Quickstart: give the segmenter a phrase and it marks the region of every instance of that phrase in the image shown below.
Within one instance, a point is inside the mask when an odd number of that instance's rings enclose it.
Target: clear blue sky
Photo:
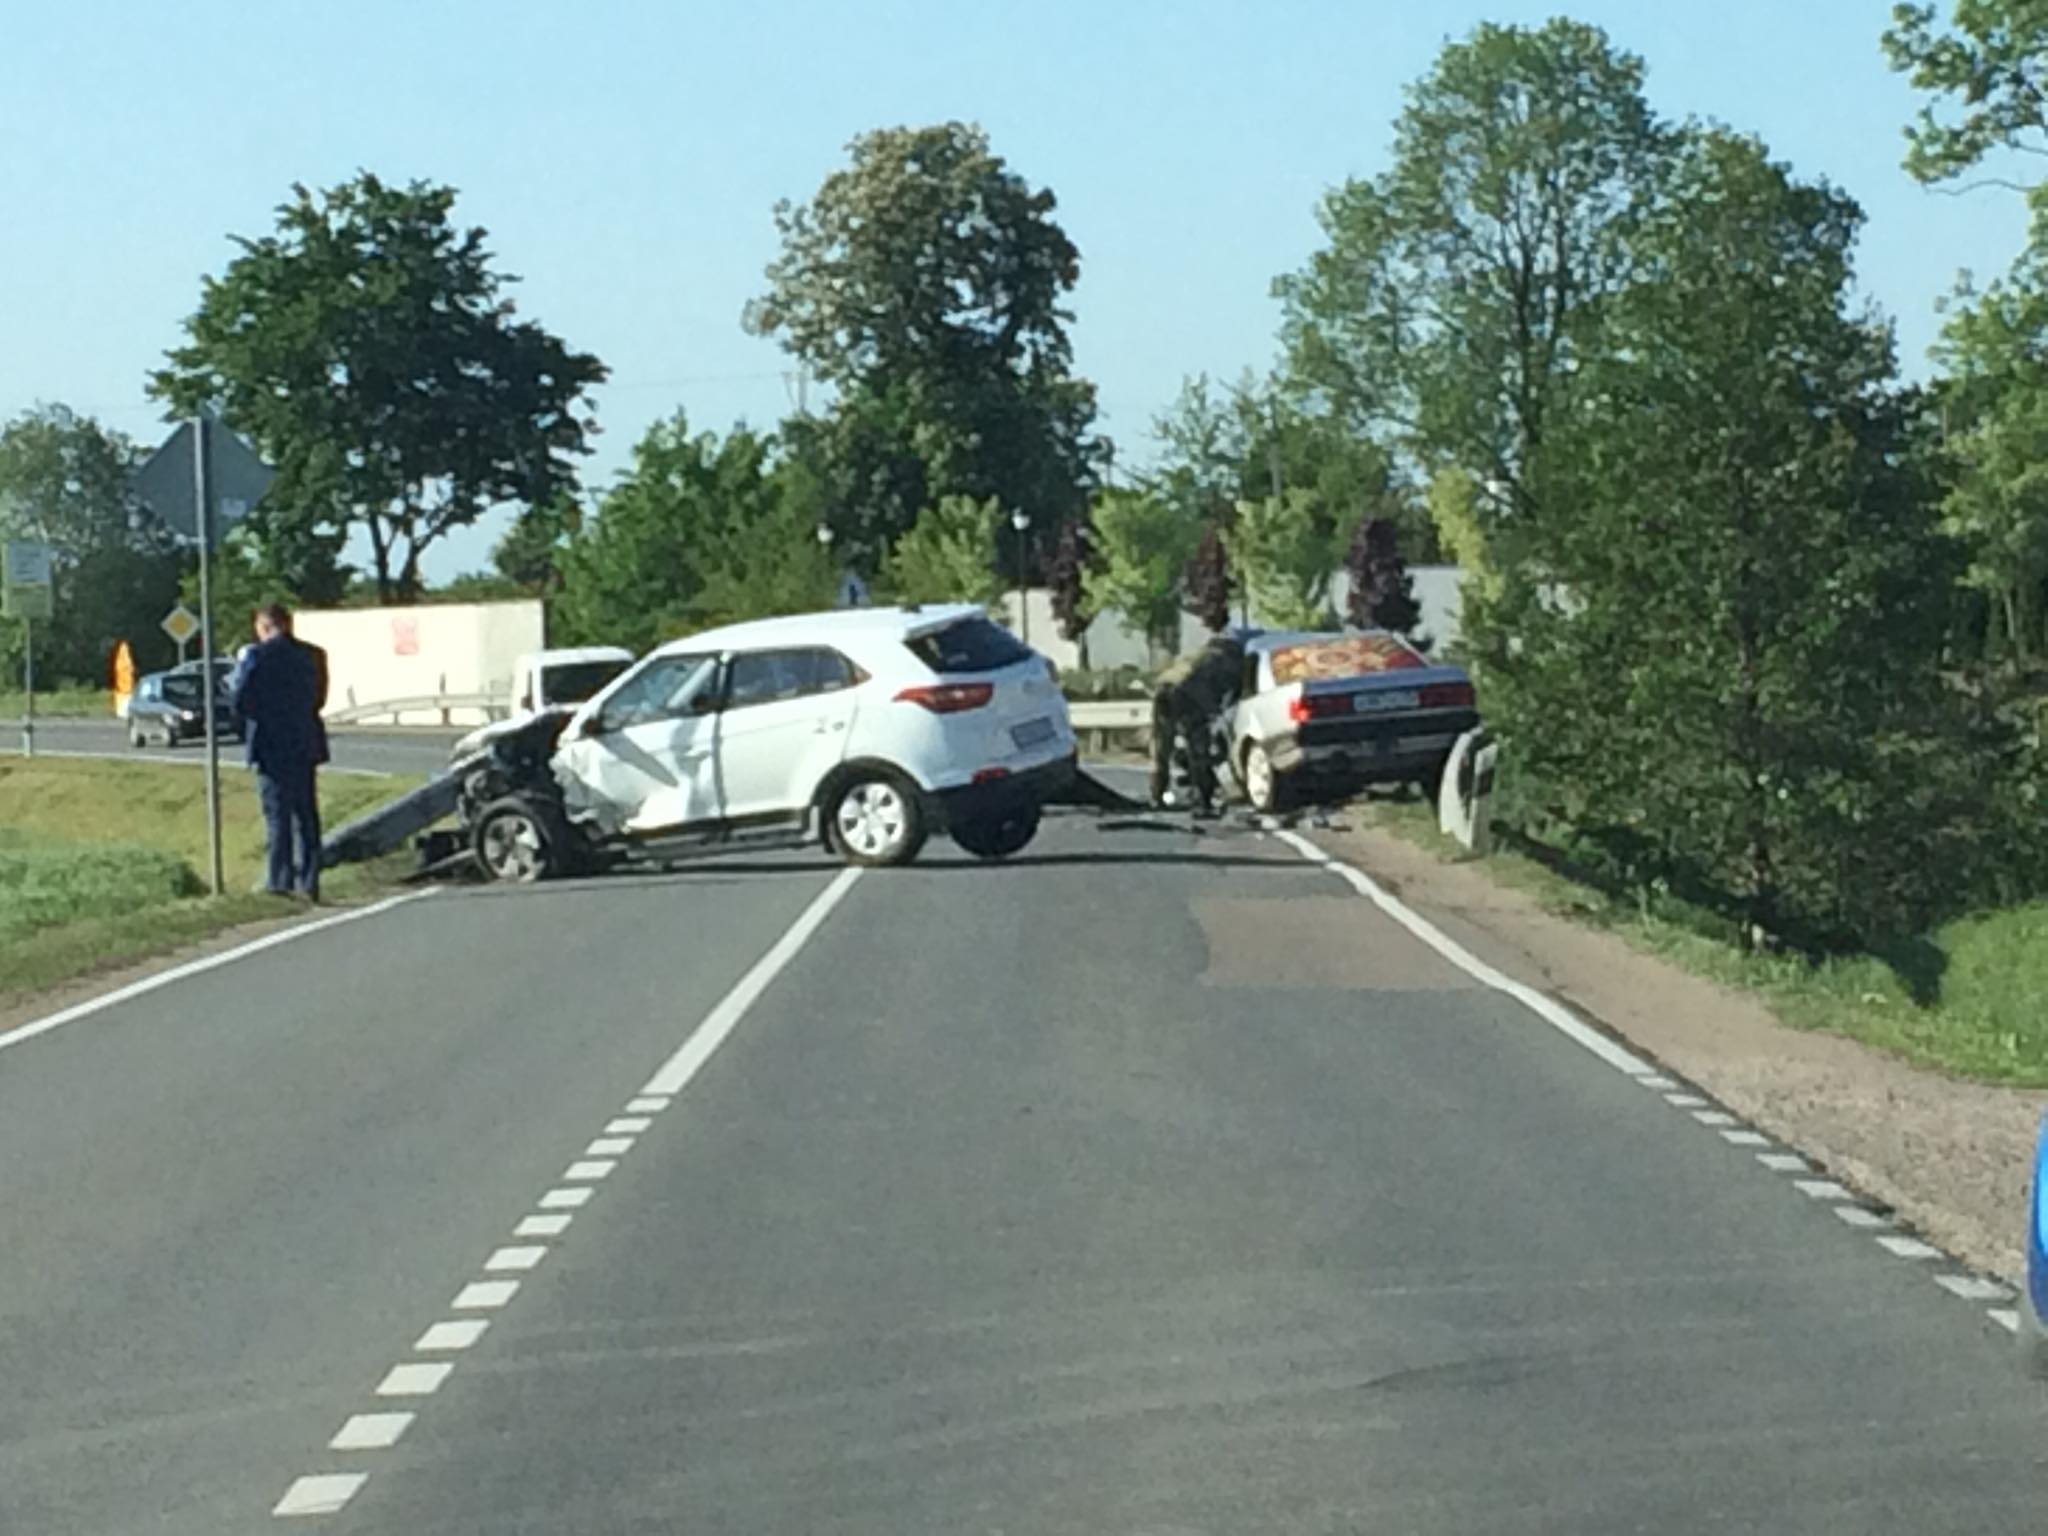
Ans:
[[[1062,220],[1084,255],[1074,334],[1079,368],[1099,383],[1105,428],[1134,459],[1184,374],[1267,364],[1276,320],[1267,285],[1315,246],[1314,203],[1328,185],[1382,167],[1403,85],[1425,71],[1441,42],[1481,20],[1538,21],[1563,7],[1450,0],[1096,0],[693,0],[683,3],[367,0],[343,5],[75,0],[11,9],[0,62],[0,416],[59,399],[146,440],[161,430],[140,386],[197,299],[198,278],[230,259],[229,232],[261,233],[291,181],[330,185],[362,169],[455,184],[465,218],[487,226],[523,310],[609,362],[614,377],[598,399],[605,432],[585,482],[607,483],[648,421],[684,406],[699,425],[771,424],[789,408],[783,354],[740,330],[739,315],[772,252],[774,200],[808,195],[863,128],[957,117],[982,122],[1016,170],[1057,192]],[[1897,167],[1914,93],[1885,67],[1877,42],[1890,0],[1585,0],[1568,9],[1647,58],[1651,101],[1666,116],[1706,115],[1760,135],[1802,174],[1832,179],[1866,207],[1863,286],[1896,319],[1907,370],[1921,372],[1939,298],[1960,268],[1999,271],[2017,250],[2025,221],[2014,194],[1985,191],[1962,199],[1920,189]],[[437,579],[484,564],[496,524],[457,536],[428,566]]]

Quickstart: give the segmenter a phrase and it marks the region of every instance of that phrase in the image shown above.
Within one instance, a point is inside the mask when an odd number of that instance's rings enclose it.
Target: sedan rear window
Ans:
[[[907,641],[908,648],[937,675],[955,675],[993,672],[1030,659],[1033,653],[1005,628],[985,618],[965,618],[938,631]]]

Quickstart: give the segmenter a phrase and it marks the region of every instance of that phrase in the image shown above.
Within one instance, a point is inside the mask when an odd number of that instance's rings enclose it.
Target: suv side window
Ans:
[[[837,691],[852,685],[855,680],[854,668],[840,653],[824,647],[747,653],[732,657],[725,708],[732,709]]]
[[[661,719],[681,717],[702,713],[714,695],[711,686],[717,672],[717,658],[708,654],[665,657],[650,663],[604,702],[599,726],[606,733]]]

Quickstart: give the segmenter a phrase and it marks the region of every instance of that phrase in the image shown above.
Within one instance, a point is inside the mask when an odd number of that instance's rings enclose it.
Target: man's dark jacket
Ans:
[[[324,650],[279,634],[253,647],[239,665],[233,688],[233,708],[243,723],[247,761],[261,773],[283,774],[328,761],[328,741],[321,718],[327,694],[327,664]]]

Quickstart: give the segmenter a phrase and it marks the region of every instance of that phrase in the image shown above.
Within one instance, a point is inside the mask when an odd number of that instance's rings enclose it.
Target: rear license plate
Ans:
[[[1013,726],[1010,733],[1014,744],[1018,749],[1028,749],[1052,740],[1057,732],[1051,718],[1039,718]]]
[[[1354,713],[1377,713],[1416,709],[1420,703],[1418,691],[1402,689],[1365,692],[1354,696]]]

